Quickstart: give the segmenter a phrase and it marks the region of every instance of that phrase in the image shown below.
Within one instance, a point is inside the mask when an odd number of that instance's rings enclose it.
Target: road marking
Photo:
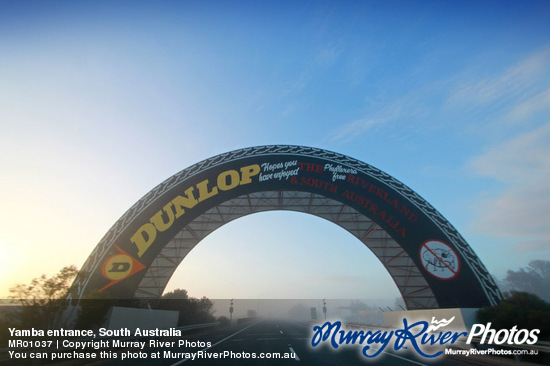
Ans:
[[[300,361],[300,359],[295,351],[291,345],[289,344],[288,346],[290,351],[291,351],[292,355],[293,353],[296,361]]]
[[[281,335],[284,335],[283,331],[281,329],[280,331]]]
[[[239,331],[230,335],[227,337],[213,344],[209,347],[207,347],[201,350],[203,352],[208,350],[218,345],[227,340],[240,333],[257,324],[258,323],[253,323],[247,327],[242,329]],[[172,366],[177,366],[181,364],[190,360],[192,360],[190,358],[186,358],[186,359],[181,360],[171,365]]]

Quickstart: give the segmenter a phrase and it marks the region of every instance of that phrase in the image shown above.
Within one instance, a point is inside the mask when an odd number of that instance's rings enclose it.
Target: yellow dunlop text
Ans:
[[[251,183],[252,177],[258,175],[261,167],[257,164],[241,167],[240,171],[234,170],[228,170],[219,174],[217,178],[216,185],[212,185],[209,180],[205,180],[185,190],[183,195],[178,195],[152,216],[149,221],[140,227],[133,235],[130,239],[132,243],[136,245],[138,252],[140,258],[154,243],[158,232],[163,232],[169,229],[174,223],[179,218],[185,214],[185,209],[191,209],[199,203],[208,199],[216,195],[221,191],[227,191],[239,186]]]

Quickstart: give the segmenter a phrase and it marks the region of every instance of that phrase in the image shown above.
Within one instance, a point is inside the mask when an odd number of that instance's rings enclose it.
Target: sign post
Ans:
[[[234,306],[234,299],[231,299],[230,302],[230,306],[229,310],[230,316],[230,326],[232,323],[232,316],[234,309],[233,304]]]

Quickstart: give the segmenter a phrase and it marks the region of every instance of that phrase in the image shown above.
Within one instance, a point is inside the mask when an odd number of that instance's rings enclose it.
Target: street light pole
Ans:
[[[229,310],[230,314],[230,327],[232,324],[232,316],[234,309],[233,307],[234,303],[234,299],[231,299],[230,302],[230,306]]]

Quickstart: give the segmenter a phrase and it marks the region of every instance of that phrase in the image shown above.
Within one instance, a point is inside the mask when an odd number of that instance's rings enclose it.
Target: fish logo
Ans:
[[[432,317],[431,325],[428,327],[427,332],[434,332],[440,328],[442,328],[448,326],[455,318],[455,316],[454,315],[451,319],[447,320],[444,318],[439,321],[436,320],[435,317]]]

